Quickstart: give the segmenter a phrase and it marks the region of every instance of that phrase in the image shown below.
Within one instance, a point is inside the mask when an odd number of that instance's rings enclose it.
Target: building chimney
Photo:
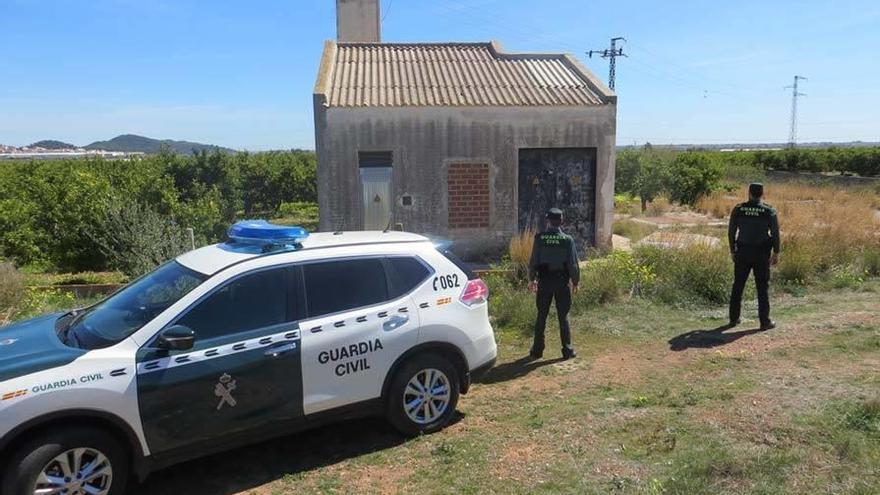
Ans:
[[[337,41],[342,42],[369,42],[376,43],[380,42],[380,15],[379,0],[336,0],[337,16]]]

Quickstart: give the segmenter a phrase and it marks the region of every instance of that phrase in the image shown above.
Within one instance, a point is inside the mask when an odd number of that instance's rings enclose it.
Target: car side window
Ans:
[[[397,298],[413,290],[417,286],[428,278],[431,272],[424,264],[416,258],[408,256],[390,257],[386,259],[389,269],[389,274],[391,282],[391,287],[390,294],[391,298]]]
[[[387,277],[381,260],[377,258],[367,258],[311,263],[303,265],[303,275],[305,284],[308,313],[310,318],[379,303],[389,299]]]
[[[289,310],[288,297],[288,277],[286,268],[278,268],[245,275],[228,283],[200,302],[180,319],[176,322],[193,330],[200,341],[276,325],[293,320]]]

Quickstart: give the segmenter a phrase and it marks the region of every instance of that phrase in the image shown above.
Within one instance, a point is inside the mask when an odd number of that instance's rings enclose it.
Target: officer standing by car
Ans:
[[[776,210],[762,201],[764,190],[763,183],[751,183],[749,187],[749,200],[734,207],[730,216],[728,232],[728,238],[735,269],[734,281],[731,295],[729,315],[729,328],[737,326],[740,322],[741,305],[743,291],[750,272],[754,273],[758,298],[760,330],[769,330],[776,327],[770,317],[769,288],[770,266],[778,263],[780,248],[780,233]]]
[[[571,336],[568,315],[571,305],[572,294],[577,292],[580,277],[576,246],[573,238],[562,231],[563,213],[559,208],[551,208],[545,215],[549,228],[535,236],[529,266],[530,289],[536,293],[537,316],[534,332],[534,342],[530,352],[530,358],[537,359],[542,357],[545,343],[545,328],[551,302],[555,300],[559,323],[563,359],[569,359],[578,356],[571,344]]]

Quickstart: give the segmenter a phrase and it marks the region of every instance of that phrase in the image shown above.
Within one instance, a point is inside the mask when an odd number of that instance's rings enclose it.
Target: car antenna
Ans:
[[[393,215],[389,214],[389,219],[385,229],[384,228],[383,233],[388,233],[391,229],[392,224],[393,220]]]
[[[345,224],[345,218],[341,216],[340,216],[339,220],[338,227],[333,233],[333,235],[341,235],[343,232]]]

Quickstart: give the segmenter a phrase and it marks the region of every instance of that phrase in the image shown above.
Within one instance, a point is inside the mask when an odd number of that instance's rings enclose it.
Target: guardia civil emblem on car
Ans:
[[[0,450],[6,458],[0,476],[0,494],[67,493],[124,494],[130,478],[142,479],[154,470],[204,454],[198,446],[208,442],[230,448],[266,436],[266,427],[285,434],[340,414],[383,415],[405,436],[434,432],[446,426],[474,376],[493,366],[497,349],[487,310],[488,287],[453,254],[422,236],[400,232],[310,233],[301,228],[254,220],[236,223],[228,230],[228,242],[203,247],[177,257],[94,305],[22,321],[0,329]]]
[[[229,375],[224,373],[219,379],[219,381],[214,388],[215,395],[221,399],[217,407],[218,412],[225,405],[232,407],[236,406],[237,402],[231,393],[236,389],[236,381]]]

